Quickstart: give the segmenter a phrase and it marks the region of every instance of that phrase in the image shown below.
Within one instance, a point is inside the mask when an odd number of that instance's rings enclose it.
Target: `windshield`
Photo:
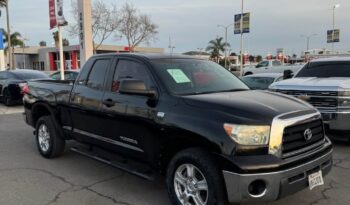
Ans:
[[[45,73],[39,72],[15,72],[17,73],[13,73],[18,77],[18,79],[26,80],[41,79],[45,79],[50,78]]]
[[[262,89],[260,90],[264,90],[268,89],[269,85],[271,85],[274,81],[275,79],[272,77],[243,77],[242,80],[244,82],[252,89],[257,90]]]
[[[299,73],[297,73],[296,78],[301,77],[317,77],[321,78],[334,77],[350,77],[350,62],[341,61],[339,62],[316,62],[310,63],[305,66],[301,69]]]
[[[171,93],[178,95],[182,95],[199,94],[221,92],[241,90],[249,90],[249,88],[240,80],[231,73],[219,65],[215,63],[210,61],[191,59],[162,59],[160,60],[153,60],[152,62],[155,68],[158,75]]]

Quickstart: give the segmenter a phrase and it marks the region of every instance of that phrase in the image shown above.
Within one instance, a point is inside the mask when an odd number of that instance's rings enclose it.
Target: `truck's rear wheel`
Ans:
[[[206,152],[200,149],[187,149],[177,154],[170,162],[167,171],[167,186],[169,197],[173,204],[178,205],[222,205],[227,204],[227,200],[221,172],[215,164],[211,156]]]
[[[44,116],[39,119],[36,126],[36,140],[38,149],[41,155],[45,157],[46,158],[54,158],[59,156],[63,153],[65,146],[65,140],[60,137],[57,132],[52,120],[50,116]]]

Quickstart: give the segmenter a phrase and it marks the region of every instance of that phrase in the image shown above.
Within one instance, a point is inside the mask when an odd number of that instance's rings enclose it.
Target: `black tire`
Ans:
[[[38,149],[41,155],[46,158],[54,158],[59,157],[63,153],[65,146],[65,140],[61,137],[59,135],[54,125],[54,123],[50,116],[42,116],[38,121],[36,125],[36,141]],[[47,142],[46,140],[48,146],[44,148],[43,147],[40,143],[40,137],[41,127],[44,127],[45,126],[47,131],[49,135]]]
[[[4,105],[9,106],[13,105],[12,104],[12,103],[9,91],[6,89],[5,89],[3,93],[3,101]]]
[[[224,205],[228,204],[227,200],[226,191],[222,174],[219,168],[215,163],[215,161],[209,153],[201,149],[195,148],[191,148],[180,152],[174,156],[168,166],[167,171],[166,178],[166,182],[168,194],[172,204],[177,205],[183,205],[177,195],[174,180],[176,172],[182,166],[189,164],[194,165],[204,176],[206,180],[208,189],[206,205]]]

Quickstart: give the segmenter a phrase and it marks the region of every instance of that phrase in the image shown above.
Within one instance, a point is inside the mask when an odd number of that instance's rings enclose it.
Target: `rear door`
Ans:
[[[101,104],[102,98],[104,94],[104,90],[106,79],[107,74],[112,62],[112,57],[100,57],[88,62],[88,64],[79,77],[72,91],[70,99],[71,110],[70,111],[72,122],[73,130],[74,137],[81,141],[94,143],[101,144],[99,140],[95,137],[101,134],[103,127],[101,120],[103,116],[101,112]],[[66,127],[66,129],[72,129],[71,127]]]
[[[154,119],[157,107],[155,102],[144,96],[128,95],[119,93],[119,89],[120,81],[124,79],[134,79],[141,80],[146,83],[146,88],[151,89],[155,89],[156,86],[151,74],[148,69],[148,66],[144,63],[135,59],[119,58],[113,69],[111,69],[109,84],[103,98],[102,110],[107,117],[103,119],[104,132],[103,136],[109,139],[113,145],[113,150],[141,160],[153,161],[152,160],[155,145],[158,141],[154,139],[155,135],[155,124]]]

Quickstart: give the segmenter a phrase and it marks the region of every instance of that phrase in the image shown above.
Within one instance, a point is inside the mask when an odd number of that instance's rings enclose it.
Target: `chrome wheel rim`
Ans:
[[[38,141],[40,149],[44,152],[47,152],[49,150],[50,140],[50,134],[48,130],[48,128],[45,124],[41,124],[39,127],[38,134]]]
[[[206,205],[208,200],[208,195],[209,193],[207,181],[201,171],[195,166],[191,164],[184,164],[179,166],[175,172],[174,181],[174,186],[176,194],[178,199],[182,205]]]

